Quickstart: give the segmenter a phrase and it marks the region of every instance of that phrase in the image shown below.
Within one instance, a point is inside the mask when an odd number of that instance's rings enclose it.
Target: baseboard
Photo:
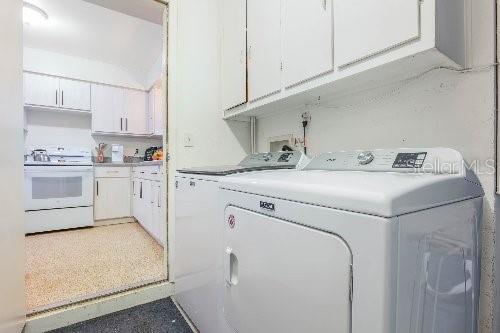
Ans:
[[[155,301],[172,296],[174,293],[174,284],[167,282],[161,282],[103,297],[98,298],[75,304],[27,317],[26,325],[23,332],[26,333],[41,333],[67,326],[80,322],[92,319],[112,313]]]
[[[94,225],[95,227],[104,226],[115,225],[117,224],[132,223],[137,221],[132,217],[125,217],[123,218],[114,219],[102,220],[94,221]]]
[[[186,322],[193,332],[194,333],[199,333],[199,332],[188,316],[178,302],[172,297],[172,300],[175,305],[183,317]]]

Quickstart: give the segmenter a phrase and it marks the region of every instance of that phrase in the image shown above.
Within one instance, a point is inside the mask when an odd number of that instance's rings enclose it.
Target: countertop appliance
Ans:
[[[480,268],[480,225],[484,193],[475,174],[466,168],[462,156],[454,150],[442,148],[428,149],[404,149],[327,153],[314,158],[304,170],[251,173],[226,177],[221,180],[220,223],[224,225],[224,275],[223,312],[227,324],[236,332],[350,332],[354,333],[443,332],[463,333],[477,332]]]
[[[200,332],[209,333],[221,333],[230,332],[222,317],[221,307],[222,283],[217,283],[216,276],[222,275],[222,239],[223,227],[218,216],[218,196],[220,179],[232,174],[257,171],[301,168],[306,165],[309,159],[299,151],[254,154],[247,157],[236,166],[205,167],[179,170],[175,179],[176,189],[175,212],[176,217],[174,235],[175,243],[173,275],[176,286],[176,293],[175,298],[186,312]]]
[[[84,148],[57,146],[48,146],[46,147],[27,147],[25,154],[25,229],[26,233],[33,233],[89,226],[93,226],[93,166],[91,158],[91,149]],[[45,149],[50,161],[35,161],[33,150]]]
[[[159,147],[150,147],[145,150],[144,159],[144,161],[151,161],[153,160],[153,156],[155,152],[159,149],[161,148]]]
[[[112,162],[115,163],[123,163],[124,161],[124,149],[123,145],[115,144],[113,144],[112,147]]]

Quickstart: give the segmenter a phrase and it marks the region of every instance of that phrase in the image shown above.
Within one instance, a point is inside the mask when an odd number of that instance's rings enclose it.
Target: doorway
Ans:
[[[167,154],[167,3],[156,0],[132,1],[73,0],[27,0],[25,7],[42,15],[41,20],[24,23],[25,163],[35,166],[34,149],[45,150],[51,161],[43,166],[56,168],[56,173],[90,157],[92,168],[92,203],[53,208],[49,206],[25,212],[37,225],[26,232],[26,287],[27,313],[32,315],[64,306],[168,280],[167,205],[167,170],[165,158]],[[88,187],[77,179],[57,175],[44,184],[52,184],[55,178],[60,179],[57,188],[71,184],[75,192]],[[51,204],[73,194],[70,190],[48,195]],[[87,221],[82,224],[75,224],[78,220]],[[77,150],[77,154],[63,152]]]

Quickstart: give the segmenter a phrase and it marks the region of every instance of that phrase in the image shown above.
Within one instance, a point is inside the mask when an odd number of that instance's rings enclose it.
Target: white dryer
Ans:
[[[477,332],[480,267],[480,227],[483,191],[475,175],[466,168],[461,155],[452,149],[436,148],[432,149],[404,149],[327,153],[315,158],[303,171],[282,171],[237,175],[221,180],[221,208],[224,212],[224,273],[225,283],[223,305],[225,319],[234,332],[243,333],[315,332],[356,333],[399,333],[403,332],[442,333]]]
[[[174,231],[175,239],[172,277],[175,284],[175,294],[174,298],[180,305],[201,333],[225,333],[227,329],[222,314],[222,307],[221,300],[223,288],[222,267],[222,243],[223,225],[219,213],[219,180],[229,175],[267,170],[295,169],[304,167],[310,160],[302,153],[295,151],[253,154],[248,156],[236,166],[205,167],[179,170],[175,179],[176,192],[175,197],[175,220]]]

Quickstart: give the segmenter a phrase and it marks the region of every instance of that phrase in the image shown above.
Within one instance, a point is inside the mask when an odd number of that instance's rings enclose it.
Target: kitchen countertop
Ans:
[[[163,165],[163,161],[142,161],[144,162],[130,163],[124,163],[126,162],[118,163],[94,163],[94,167],[127,167],[146,166],[150,166]]]

